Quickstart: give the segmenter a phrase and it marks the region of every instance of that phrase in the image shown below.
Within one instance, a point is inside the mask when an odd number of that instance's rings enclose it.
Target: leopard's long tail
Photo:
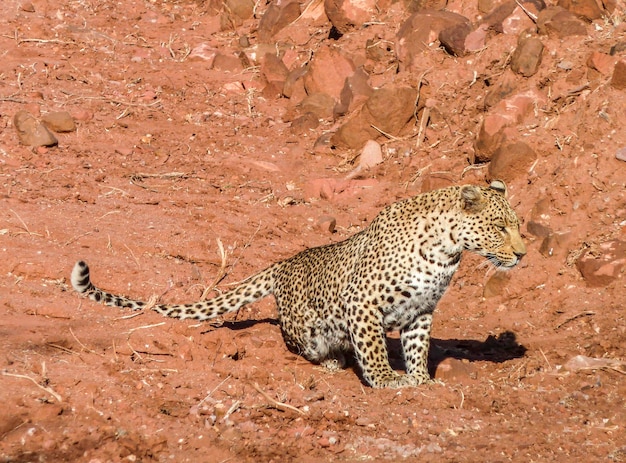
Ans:
[[[75,290],[95,301],[110,306],[139,310],[148,307],[166,316],[183,319],[189,318],[200,320],[206,320],[239,310],[243,306],[273,293],[274,283],[274,271],[279,264],[275,264],[249,278],[232,290],[210,300],[184,304],[162,304],[150,306],[145,302],[132,299],[110,293],[94,286],[90,278],[90,271],[88,265],[83,261],[78,261],[73,268],[71,276],[71,283]]]

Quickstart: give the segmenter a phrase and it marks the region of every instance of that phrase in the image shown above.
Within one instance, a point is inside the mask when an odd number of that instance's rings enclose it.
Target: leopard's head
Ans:
[[[471,185],[461,186],[460,193],[463,217],[463,225],[461,235],[464,248],[485,257],[498,268],[508,269],[517,265],[526,252],[526,248],[521,237],[519,229],[520,225],[519,219],[506,198],[507,189],[505,183],[500,180],[493,180],[489,187],[480,187]]]

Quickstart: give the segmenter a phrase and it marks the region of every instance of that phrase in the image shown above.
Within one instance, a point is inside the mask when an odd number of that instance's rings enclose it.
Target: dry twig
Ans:
[[[293,411],[304,416],[305,412],[297,408],[292,406],[276,400],[270,397],[267,393],[263,391],[256,382],[253,386],[257,392],[263,396],[266,400],[270,402],[271,406],[281,411],[285,411],[288,410]]]
[[[2,371],[3,376],[7,376],[11,377],[27,379],[37,386],[39,388],[43,390],[53,396],[59,403],[62,402],[61,396],[49,387],[39,384],[36,380],[29,376],[25,375],[9,373],[5,371]]]

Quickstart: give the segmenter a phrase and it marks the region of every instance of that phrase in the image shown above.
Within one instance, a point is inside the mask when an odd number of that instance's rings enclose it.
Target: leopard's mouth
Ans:
[[[506,260],[503,260],[494,253],[487,253],[485,256],[491,264],[492,264],[499,270],[507,270],[511,269],[517,265],[520,261],[521,257],[514,255]]]

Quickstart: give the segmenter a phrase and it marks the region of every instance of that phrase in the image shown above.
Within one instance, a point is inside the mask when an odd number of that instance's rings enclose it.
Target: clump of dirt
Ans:
[[[355,7],[351,1],[270,3],[169,1],[75,2],[8,0],[0,20],[3,70],[0,74],[0,304],[1,389],[0,454],[3,461],[354,461],[359,460],[458,461],[626,461],[625,345],[626,135],[620,128],[626,109],[623,4],[601,7],[590,1],[546,6],[536,2],[449,2],[426,12],[414,1]],[[509,274],[493,273],[478,256],[467,255],[436,312],[429,366],[437,382],[414,389],[374,390],[363,385],[353,367],[331,374],[289,352],[283,343],[271,298],[248,307],[220,324],[165,319],[153,312],[130,313],[79,299],[67,283],[75,260],[89,261],[94,281],[105,288],[146,300],[188,302],[224,290],[253,273],[305,248],[342,240],[366,226],[382,207],[396,200],[450,184],[485,183],[496,176],[507,180],[510,201],[521,217],[529,255]],[[389,334],[393,366],[402,369],[398,334]],[[23,137],[30,132],[51,134],[56,143]]]

